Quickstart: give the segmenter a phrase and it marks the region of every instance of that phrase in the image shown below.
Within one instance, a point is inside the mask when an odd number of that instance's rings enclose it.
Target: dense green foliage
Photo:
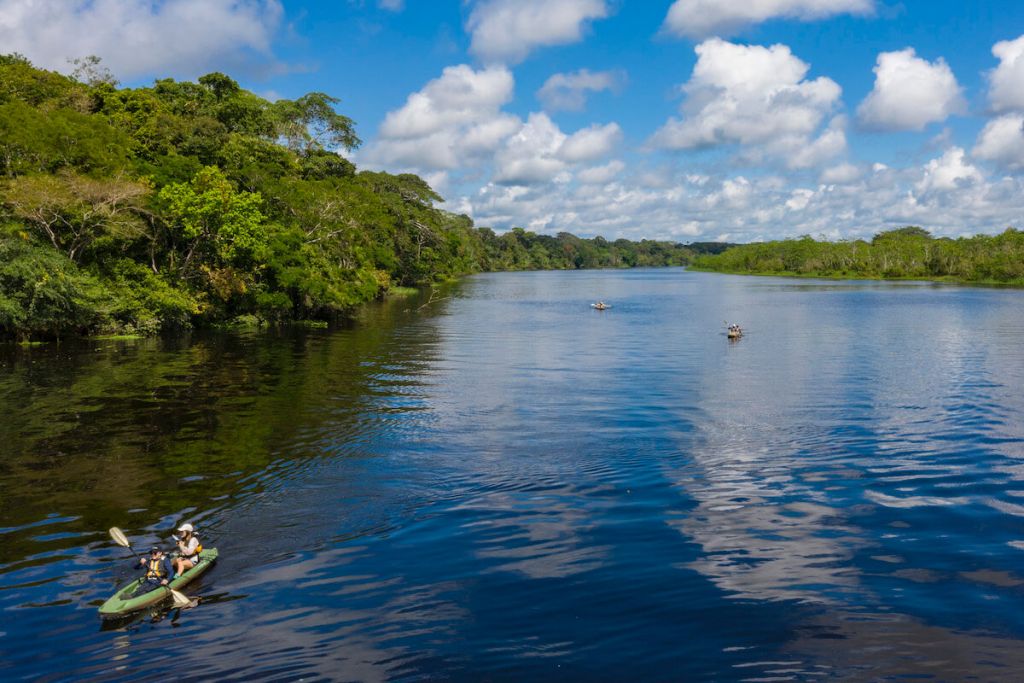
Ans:
[[[337,100],[321,92],[271,103],[243,89],[229,77],[215,72],[190,83],[159,79],[151,88],[121,89],[94,57],[78,61],[74,78],[40,70],[18,55],[0,56],[0,336],[50,337],[107,331],[149,334],[168,329],[211,324],[245,315],[264,321],[334,318],[396,286],[415,286],[487,270],[653,266],[685,264],[693,252],[676,243],[537,235],[518,228],[502,235],[437,207],[442,199],[418,176],[361,171],[333,150],[358,147],[353,121],[335,111]]]
[[[734,246],[717,255],[698,255],[692,267],[720,272],[798,275],[832,277],[950,279],[960,281],[1024,285],[1024,233],[1011,228],[996,236],[980,235],[960,239],[934,238],[924,229],[914,226],[879,233],[869,242],[861,240],[836,242],[818,241],[806,236],[798,239]]]

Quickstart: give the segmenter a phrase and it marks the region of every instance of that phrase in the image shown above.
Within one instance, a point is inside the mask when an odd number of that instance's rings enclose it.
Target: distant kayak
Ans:
[[[602,302],[592,303],[591,307],[597,310],[605,310],[611,308],[611,306]]]
[[[197,564],[180,576],[169,582],[169,586],[162,586],[149,590],[144,577],[134,580],[119,590],[99,608],[100,615],[105,618],[119,617],[148,607],[170,597],[170,589],[178,590],[192,581],[211,567],[218,557],[218,552],[215,547],[201,550]]]

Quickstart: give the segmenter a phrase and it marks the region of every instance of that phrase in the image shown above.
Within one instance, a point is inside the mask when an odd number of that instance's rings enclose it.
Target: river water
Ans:
[[[1024,680],[1024,292],[924,284],[745,278],[666,269],[495,274],[471,277],[444,289],[368,307],[346,329],[224,333],[171,340],[105,341],[0,350],[0,672],[5,680],[138,680],[143,677],[206,680],[875,680],[913,676],[941,680]],[[185,592],[201,599],[193,610],[147,612],[127,621],[102,624],[97,606],[132,575],[127,552],[109,541],[106,529],[120,525],[139,547],[167,542],[171,528],[188,519],[220,554],[218,565]],[[748,334],[737,342],[725,338],[724,320],[742,322]],[[613,305],[604,312],[588,306],[599,297]]]

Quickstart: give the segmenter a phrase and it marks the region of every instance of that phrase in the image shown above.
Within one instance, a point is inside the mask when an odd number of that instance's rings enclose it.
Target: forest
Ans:
[[[997,235],[978,235],[954,239],[934,237],[926,230],[915,225],[877,233],[871,240],[820,241],[808,236],[794,239],[733,246],[717,254],[705,253],[695,257],[691,267],[700,270],[746,274],[766,274],[832,277],[945,280],[973,283],[1024,285],[1024,232],[1010,228]]]
[[[151,87],[122,88],[94,57],[77,60],[71,77],[37,68],[16,54],[0,56],[0,337],[30,340],[101,334],[147,335],[244,319],[267,325],[296,320],[333,320],[397,287],[417,287],[481,271],[683,265],[695,251],[673,242],[584,239],[568,234],[540,235],[517,228],[501,234],[442,208],[443,199],[419,176],[359,170],[340,153],[360,146],[354,122],[337,111],[338,99],[317,91],[292,100],[269,101],[243,89],[229,76],[214,72],[192,82],[158,79]]]

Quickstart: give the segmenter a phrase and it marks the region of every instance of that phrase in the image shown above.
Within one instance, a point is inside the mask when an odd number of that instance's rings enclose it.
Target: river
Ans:
[[[134,680],[162,677],[201,680],[875,680],[911,676],[941,680],[1021,680],[1024,668],[1024,291],[927,284],[754,278],[660,269],[486,274],[423,294],[367,307],[345,328],[203,334],[173,339],[103,340],[0,350],[0,665],[5,680]],[[185,593],[201,598],[195,609],[153,611],[104,625],[96,607],[133,574],[127,551],[110,542],[106,529],[119,525],[139,547],[168,542],[172,528],[190,520],[221,560]],[[737,342],[726,338],[724,321],[742,323],[747,334]],[[602,312],[588,306],[600,298],[613,306]]]

